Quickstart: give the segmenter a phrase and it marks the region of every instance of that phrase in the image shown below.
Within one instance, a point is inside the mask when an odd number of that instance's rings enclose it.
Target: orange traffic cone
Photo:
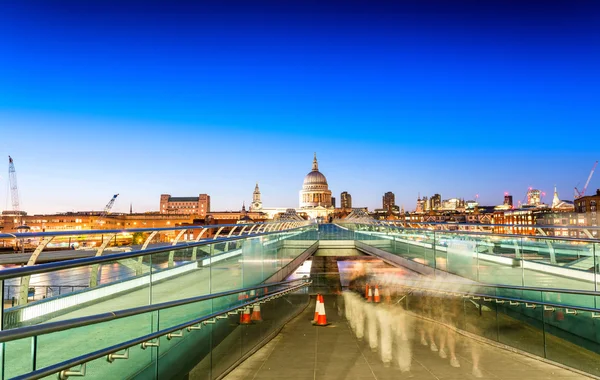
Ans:
[[[366,300],[368,298],[368,294],[370,290],[370,288],[368,284],[366,284],[365,291],[365,296],[364,296]]]
[[[378,286],[377,284],[375,287],[374,295],[374,299],[372,300],[376,303],[380,303],[380,300],[381,302]]]
[[[242,314],[240,314],[240,320],[239,324],[241,325],[245,325],[252,324],[251,314],[250,311],[250,307],[246,307],[245,309],[244,307]]]
[[[328,325],[325,311],[325,308],[322,295],[320,300],[321,302],[318,303],[318,315],[317,322],[313,325],[318,326],[326,326]]]
[[[392,303],[391,294],[389,288],[385,288],[384,291],[384,299],[385,303],[390,304]]]
[[[253,311],[251,315],[251,321],[263,322],[261,321],[263,321],[259,304],[255,304],[253,307]]]
[[[373,297],[372,290],[369,286],[367,297],[367,301],[365,301],[369,303],[373,301]]]
[[[314,317],[313,321],[311,322],[316,323],[317,323],[318,320],[319,306],[321,302],[321,297],[323,297],[319,294],[317,294],[316,299],[316,305]]]

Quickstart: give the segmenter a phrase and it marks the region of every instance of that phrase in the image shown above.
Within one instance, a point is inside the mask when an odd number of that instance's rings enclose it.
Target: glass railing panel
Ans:
[[[215,293],[229,290],[238,289],[243,287],[243,279],[242,266],[240,262],[241,257],[241,252],[228,242],[213,243],[213,249],[211,254],[210,267],[210,292]]]
[[[202,256],[203,252],[194,251],[193,247],[188,247],[164,252],[156,253],[151,256],[152,264],[152,303],[158,303],[208,294],[210,290],[209,284],[210,280],[210,267],[206,261],[209,256]],[[194,254],[197,259],[192,261]]]
[[[278,271],[284,266],[285,258],[283,255],[284,250],[279,247],[280,243],[279,241],[272,239],[268,239],[268,237],[263,237],[259,239],[262,246],[262,256],[264,261],[263,268],[266,279]]]
[[[440,255],[444,260],[442,260],[446,271],[474,280],[477,276],[477,262],[476,243],[470,240],[463,239],[455,232],[436,231],[436,255]]]
[[[596,291],[600,291],[600,243],[593,243],[592,246],[592,252],[594,268],[593,271],[595,276],[594,281],[595,289]],[[597,232],[600,233],[600,231]]]
[[[437,231],[433,236],[433,244],[435,248],[435,264],[437,269],[445,271],[448,271],[448,253],[445,236]]]
[[[58,294],[44,299],[33,301],[29,299],[27,303],[4,309],[3,329],[8,329],[48,322],[80,317],[128,308],[147,305],[150,299],[150,264],[144,261],[144,257],[137,257],[107,262],[102,264],[89,265],[31,276],[30,284],[53,283],[63,283],[63,288],[69,284],[82,287],[74,291]],[[17,281],[27,281],[27,278],[18,278]]]
[[[78,327],[38,336],[36,343],[37,352],[36,359],[36,367],[40,369],[117,344],[157,331],[158,312],[151,312],[142,314],[90,325]],[[130,349],[130,357],[127,361],[127,365],[123,366],[123,372],[119,372],[119,376],[129,377],[125,374],[133,375],[150,363],[150,356],[137,346]],[[122,366],[116,362],[111,366],[103,365],[102,361],[95,361],[88,364],[88,371],[96,375],[103,373],[105,378],[109,378],[115,369]],[[105,356],[103,362],[108,364]]]
[[[13,341],[2,343],[3,366],[3,373],[5,379],[11,378],[31,372],[34,368],[35,364],[34,357],[34,336]]]
[[[156,359],[157,355],[156,348],[149,348],[142,350],[139,345],[129,348],[129,359],[116,359],[109,363],[106,356],[87,362],[85,379],[101,380],[119,378],[130,378],[155,379],[156,367]],[[58,377],[57,373],[43,378],[45,380],[56,380]],[[77,366],[70,369],[75,371],[79,370],[81,366]],[[118,354],[124,354],[125,350],[118,352]]]
[[[595,264],[594,243],[553,239],[535,238],[523,238],[523,250],[525,275],[524,276],[524,285],[529,286],[549,287],[569,289],[595,290],[595,277],[594,272]]]
[[[449,302],[461,302],[464,312],[464,323],[457,327],[477,335],[482,336],[493,341],[499,341],[499,331],[497,327],[497,310],[498,304],[493,300],[481,298],[476,299],[459,297],[450,297]]]
[[[600,358],[600,335],[598,331],[597,324],[593,319],[591,313],[583,311],[578,311],[561,308],[556,308],[555,310],[544,310],[545,330],[545,336],[546,358],[556,362],[591,374],[596,376],[600,376],[600,369],[598,365]]]
[[[189,372],[189,379],[207,380],[211,379],[211,356],[213,328],[212,324],[202,325],[199,330],[184,331],[184,338],[176,341],[172,341],[173,346],[165,355],[161,355],[159,359],[158,368],[159,379],[168,378],[185,378]],[[224,320],[217,323],[228,323]],[[165,351],[161,350],[161,354]]]

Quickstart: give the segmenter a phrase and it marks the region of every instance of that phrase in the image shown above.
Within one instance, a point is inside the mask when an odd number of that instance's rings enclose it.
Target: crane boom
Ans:
[[[119,195],[120,194],[115,194],[107,204],[102,212],[96,222],[97,224],[101,224],[101,223],[105,216],[109,213],[113,206],[116,200],[116,199]]]
[[[596,161],[589,175],[584,187],[583,188],[581,193],[581,197],[585,195],[586,190],[589,184],[591,179],[598,164],[598,161]]]
[[[9,155],[9,181],[11,192],[11,197],[12,207],[13,211],[19,211],[20,204],[19,203],[19,198],[17,181],[16,172],[13,160]]]
[[[593,166],[591,171],[585,184],[581,192],[579,191],[577,187],[575,187],[575,191],[574,198],[577,199],[583,197],[590,182],[596,168],[598,164],[598,161],[596,161]]]

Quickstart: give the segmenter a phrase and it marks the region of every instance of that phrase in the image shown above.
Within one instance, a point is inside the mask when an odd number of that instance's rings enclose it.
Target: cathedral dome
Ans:
[[[310,185],[310,186],[319,185],[323,185],[328,186],[326,178],[322,173],[317,170],[314,170],[310,172],[305,176],[303,185],[305,186]]]
[[[316,153],[313,162],[312,171],[305,176],[302,189],[300,192],[300,208],[316,208],[314,207],[328,208],[332,208],[332,201],[331,192],[328,187],[327,179],[318,169],[318,162],[317,162]]]

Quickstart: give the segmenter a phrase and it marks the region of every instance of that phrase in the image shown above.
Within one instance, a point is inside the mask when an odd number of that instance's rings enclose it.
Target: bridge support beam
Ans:
[[[168,267],[170,268],[174,267],[174,258],[175,250],[171,250],[169,253],[168,263]],[[185,230],[181,230],[176,237],[171,245],[171,246],[175,246],[178,242],[179,240],[187,230],[183,229]]]
[[[137,265],[135,265],[136,275],[138,276],[142,275],[144,270],[143,259],[144,256],[139,256],[138,260],[137,261]],[[153,231],[148,237],[140,250],[145,250],[153,239],[158,233],[158,231]],[[151,270],[151,264],[148,269]]]
[[[27,304],[28,299],[28,295],[30,280],[30,275],[21,277],[20,281],[19,296],[17,301],[18,305],[23,305]],[[47,245],[53,240],[54,236],[48,236],[50,237],[45,237],[32,254],[27,262],[26,266],[34,266],[40,254]]]
[[[99,274],[100,264],[94,264],[91,269],[89,285],[90,287],[94,287],[98,285],[98,278]],[[110,242],[117,234],[113,233],[105,240],[104,240],[99,248],[96,253],[95,257],[103,256],[102,255],[104,251],[107,247]]]
[[[194,248],[193,246],[192,252],[191,261],[196,261],[197,259],[197,251],[198,247],[196,245]],[[207,230],[208,229],[202,229],[202,230],[195,240],[195,242],[199,242],[204,234]]]

